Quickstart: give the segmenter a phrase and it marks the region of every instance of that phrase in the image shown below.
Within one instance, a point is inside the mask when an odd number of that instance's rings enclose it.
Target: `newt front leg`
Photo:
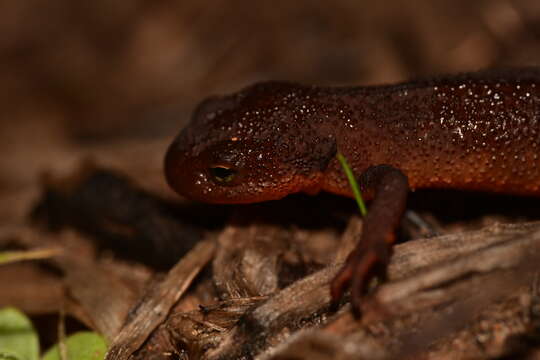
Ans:
[[[350,283],[352,310],[356,316],[360,316],[360,303],[370,279],[374,277],[385,278],[391,252],[391,247],[395,240],[395,233],[405,210],[407,194],[409,190],[408,179],[399,169],[388,165],[379,165],[368,168],[360,177],[359,181],[362,192],[368,198],[374,198],[364,221],[363,230],[356,248],[351,252],[342,268],[331,283],[331,296],[335,303],[342,297],[345,290]]]

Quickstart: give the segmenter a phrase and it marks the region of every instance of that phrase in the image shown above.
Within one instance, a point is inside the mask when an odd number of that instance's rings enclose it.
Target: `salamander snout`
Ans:
[[[237,138],[221,140],[213,143],[209,142],[204,146],[186,145],[187,138],[181,134],[170,146],[165,157],[165,173],[168,184],[179,194],[194,200],[215,203],[249,203],[280,199],[292,193],[319,188],[320,172],[308,173],[298,173],[296,162],[291,163],[286,161],[271,141],[256,141],[252,139],[241,140]]]

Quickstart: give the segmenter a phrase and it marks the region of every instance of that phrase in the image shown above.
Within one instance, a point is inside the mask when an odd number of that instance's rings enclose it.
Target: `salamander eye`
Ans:
[[[209,170],[211,176],[213,180],[217,182],[222,184],[229,183],[234,179],[237,173],[238,172],[234,169],[228,166],[222,165],[215,165],[217,166],[210,167]]]

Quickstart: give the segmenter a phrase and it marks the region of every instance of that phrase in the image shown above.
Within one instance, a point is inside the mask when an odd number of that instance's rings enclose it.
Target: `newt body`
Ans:
[[[180,194],[201,201],[221,203],[244,203],[278,199],[295,192],[317,193],[321,190],[352,197],[347,180],[334,155],[339,150],[348,160],[356,174],[361,175],[360,181],[368,199],[375,197],[363,233],[370,229],[380,235],[363,235],[358,248],[334,282],[333,297],[339,297],[347,283],[352,279],[353,303],[360,292],[376,263],[387,262],[389,251],[379,245],[392,243],[394,229],[397,225],[404,209],[407,190],[421,188],[449,188],[540,196],[540,69],[527,68],[495,72],[488,71],[386,86],[352,87],[318,87],[279,82],[259,83],[230,96],[212,98],[202,103],[196,111],[190,124],[183,130],[170,147],[166,157],[166,174],[169,184]],[[397,203],[393,205],[391,199],[397,197]],[[394,207],[395,211],[384,210]]]
[[[297,191],[315,193],[320,190],[351,196],[350,188],[334,155],[337,148],[346,157],[356,173],[360,174],[372,165],[387,164],[400,169],[408,176],[410,188],[455,188],[540,196],[540,70],[524,69],[504,72],[484,72],[390,86],[335,88],[321,88],[285,83],[267,83],[257,84],[231,96],[210,99],[200,105],[191,123],[172,144],[167,155],[166,170],[169,184],[182,195],[207,202],[228,203],[243,203],[277,199]],[[234,171],[237,178],[225,182],[214,179],[209,170],[213,165]]]

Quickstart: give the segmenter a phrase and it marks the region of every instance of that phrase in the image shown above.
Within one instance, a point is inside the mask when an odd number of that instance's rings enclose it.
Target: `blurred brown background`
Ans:
[[[0,205],[0,220],[3,224],[19,220],[38,193],[40,174],[47,172],[60,174],[68,172],[90,156],[94,161],[126,172],[142,185],[170,196],[161,175],[161,159],[168,143],[188,119],[195,104],[210,94],[229,92],[258,80],[283,79],[322,84],[362,84],[400,81],[411,77],[510,65],[534,65],[540,63],[540,1],[535,0],[371,1],[347,0],[321,1],[228,1],[112,0],[106,1],[27,0],[0,2]]]

